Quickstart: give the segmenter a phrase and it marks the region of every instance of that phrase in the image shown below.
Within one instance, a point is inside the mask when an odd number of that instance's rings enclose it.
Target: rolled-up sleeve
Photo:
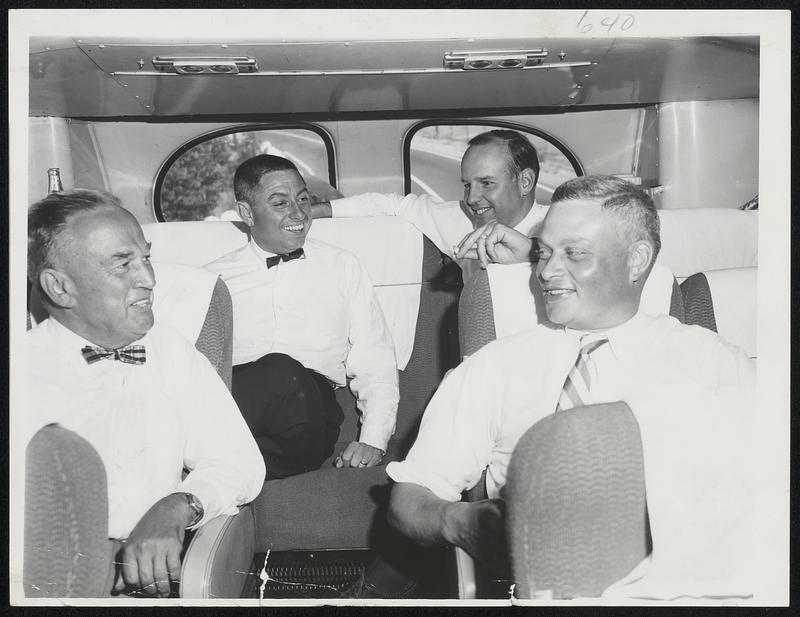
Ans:
[[[350,386],[357,398],[357,406],[362,415],[362,424],[359,441],[385,451],[389,440],[394,432],[399,399],[398,374],[393,341],[367,272],[356,258],[349,255],[344,264],[348,292],[350,319],[348,337],[350,347],[345,363],[346,374],[351,380]]]
[[[184,451],[184,465],[190,472],[175,491],[193,493],[204,506],[204,516],[198,526],[221,514],[236,514],[237,507],[252,501],[261,491],[265,476],[265,468],[262,456],[234,400],[222,381],[206,359],[199,352],[192,355],[186,371],[185,398],[186,437]]]
[[[462,491],[475,485],[491,460],[501,409],[495,389],[495,380],[491,379],[491,366],[484,348],[475,355],[467,359],[445,377],[425,410],[417,438],[406,459],[401,462],[393,462],[387,465],[387,473],[396,482],[408,482],[426,487],[441,499],[452,502],[460,499]]]

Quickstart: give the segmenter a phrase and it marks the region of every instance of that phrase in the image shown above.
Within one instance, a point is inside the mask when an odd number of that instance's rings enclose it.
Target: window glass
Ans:
[[[156,214],[161,221],[240,220],[236,209],[233,188],[233,179],[236,168],[247,159],[260,154],[272,154],[285,157],[293,162],[305,179],[311,193],[326,195],[330,190],[328,148],[321,135],[309,129],[265,129],[230,133],[211,138],[194,145],[178,156],[163,173],[156,201]]]
[[[411,193],[426,193],[438,196],[445,200],[459,200],[463,198],[463,187],[460,181],[460,162],[470,139],[478,134],[501,127],[494,125],[471,125],[442,124],[425,126],[413,134],[410,144],[410,165]],[[578,176],[578,171],[555,142],[514,127],[520,132],[526,135],[537,151],[540,164],[540,172],[536,190],[536,199],[539,204],[549,205],[553,191],[560,184],[569,179]]]

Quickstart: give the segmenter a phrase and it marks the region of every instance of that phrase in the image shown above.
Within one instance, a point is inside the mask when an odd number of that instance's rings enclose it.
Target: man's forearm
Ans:
[[[313,219],[320,218],[332,218],[332,209],[330,201],[320,201],[311,204],[311,215]]]
[[[398,483],[392,488],[388,516],[389,523],[407,537],[422,545],[459,544],[459,520],[458,511],[463,504],[459,502],[448,502],[438,497],[426,488],[412,483]]]

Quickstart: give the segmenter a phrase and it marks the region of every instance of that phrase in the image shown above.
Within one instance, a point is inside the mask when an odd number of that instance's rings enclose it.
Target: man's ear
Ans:
[[[526,168],[521,171],[519,175],[519,182],[522,195],[527,195],[535,190],[536,182],[536,175],[532,168]]]
[[[254,219],[251,207],[247,202],[237,200],[236,203],[237,208],[240,218],[250,227],[254,227]]]
[[[644,240],[639,240],[631,245],[629,249],[629,270],[631,282],[635,282],[643,280],[649,269],[653,259],[654,251],[652,245],[648,242]]]
[[[77,300],[73,283],[68,275],[56,269],[49,268],[44,270],[40,273],[39,280],[40,286],[48,298],[57,306],[64,308],[71,308],[75,305]]]

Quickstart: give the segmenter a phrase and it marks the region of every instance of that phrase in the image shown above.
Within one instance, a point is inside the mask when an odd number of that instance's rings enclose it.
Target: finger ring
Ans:
[[[484,234],[486,233],[480,235],[481,238],[486,239],[488,236],[488,234]]]

